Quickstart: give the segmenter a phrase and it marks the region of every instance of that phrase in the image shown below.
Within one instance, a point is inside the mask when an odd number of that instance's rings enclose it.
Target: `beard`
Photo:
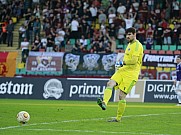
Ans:
[[[131,40],[127,39],[128,43],[131,43],[134,39]]]

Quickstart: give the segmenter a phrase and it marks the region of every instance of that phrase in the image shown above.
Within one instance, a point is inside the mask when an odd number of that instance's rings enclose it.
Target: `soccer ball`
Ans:
[[[30,119],[30,116],[28,112],[24,111],[20,111],[17,115],[17,120],[18,122],[23,124],[27,123]]]

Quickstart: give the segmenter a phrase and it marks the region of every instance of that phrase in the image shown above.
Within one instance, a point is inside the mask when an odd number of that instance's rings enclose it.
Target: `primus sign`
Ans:
[[[76,94],[79,94],[79,97],[97,97],[99,95],[103,94],[105,87],[106,86],[102,86],[98,85],[100,86],[94,85],[87,85],[87,83],[83,83],[83,85],[72,85],[70,86],[70,90],[69,97],[71,97]]]
[[[67,78],[68,87],[66,91],[69,91],[68,95],[67,95],[69,100],[92,100],[94,101],[98,99],[96,98],[102,98],[104,93],[104,90],[106,86],[106,81],[107,83],[108,79],[90,78]],[[112,98],[111,100],[113,100]]]

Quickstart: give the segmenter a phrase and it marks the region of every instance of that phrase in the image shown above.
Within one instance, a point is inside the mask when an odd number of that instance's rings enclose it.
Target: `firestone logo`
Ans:
[[[64,90],[63,90],[61,81],[60,81],[57,79],[51,79],[47,81],[44,86],[44,90],[43,97],[46,99],[50,97],[54,97],[55,99],[59,99],[61,97]]]
[[[25,83],[18,84],[20,83],[14,83],[11,81],[7,82],[9,81],[2,83],[0,85],[0,94],[4,95],[5,94],[12,94],[19,95],[17,94],[22,95],[32,95],[33,93],[33,86],[35,85],[31,84]]]

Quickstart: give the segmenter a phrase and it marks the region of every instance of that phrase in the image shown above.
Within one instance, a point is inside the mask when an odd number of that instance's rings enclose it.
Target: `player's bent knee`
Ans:
[[[119,96],[119,100],[125,100],[127,94],[120,90]]]
[[[109,80],[107,83],[107,87],[112,87],[113,88],[116,84],[117,83],[113,80]]]
[[[121,103],[126,103],[126,102],[125,98],[124,100],[120,100]]]

